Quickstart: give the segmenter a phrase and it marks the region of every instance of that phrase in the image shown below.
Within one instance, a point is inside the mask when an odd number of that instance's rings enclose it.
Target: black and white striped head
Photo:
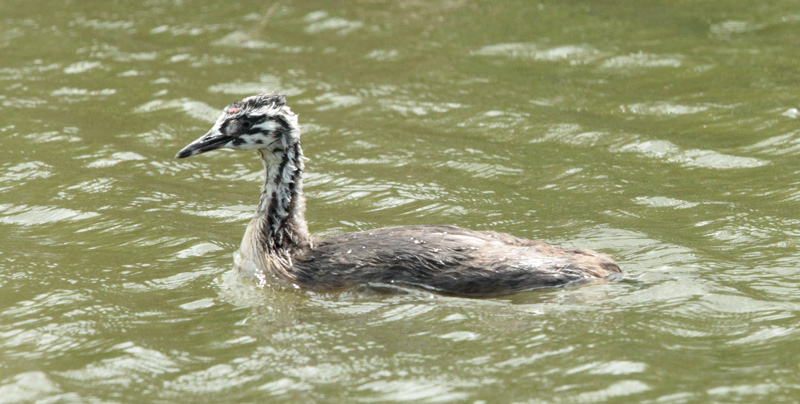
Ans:
[[[175,158],[182,158],[189,157],[220,148],[225,148],[245,150],[256,149],[265,149],[269,152],[277,152],[286,150],[301,139],[297,117],[285,104],[285,96],[274,94],[260,94],[245,98],[226,107],[212,128],[203,136],[186,146],[176,154]]]

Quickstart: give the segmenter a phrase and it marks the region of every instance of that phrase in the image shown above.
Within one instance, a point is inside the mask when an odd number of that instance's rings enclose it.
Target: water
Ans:
[[[154,1],[146,2],[26,2],[11,0],[0,3],[0,190],[0,402],[553,402],[795,402],[798,392],[800,219],[798,67],[800,14],[794,2],[683,1],[663,2],[387,2],[383,3]],[[187,160],[173,161],[174,152],[204,132],[225,104],[263,90],[284,92],[304,127],[309,227],[318,236],[402,224],[447,223],[596,249],[615,255],[625,271],[625,280],[479,300],[443,297],[422,293],[381,295],[362,291],[321,295],[259,289],[232,276],[233,255],[256,201],[261,173],[256,154],[215,152]]]

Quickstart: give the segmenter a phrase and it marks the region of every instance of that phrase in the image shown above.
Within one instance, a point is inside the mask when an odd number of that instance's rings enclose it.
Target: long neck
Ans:
[[[255,219],[258,223],[254,236],[257,249],[269,256],[291,260],[292,253],[309,247],[311,242],[304,216],[305,202],[302,192],[302,176],[304,167],[302,150],[298,141],[278,151],[271,151],[259,150],[266,172],[266,177]]]

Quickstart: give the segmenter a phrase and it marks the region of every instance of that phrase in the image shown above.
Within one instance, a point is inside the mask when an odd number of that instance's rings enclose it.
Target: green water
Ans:
[[[796,402],[800,394],[800,254],[796,240],[800,232],[800,79],[800,12],[795,1],[597,1],[285,2],[237,1],[55,2],[5,0],[0,7],[0,403],[35,402],[230,402],[709,403]],[[626,279],[478,301],[421,294],[381,295],[356,292],[322,295],[260,290],[232,275],[233,256],[258,197],[261,166],[255,153],[216,152],[186,160],[171,159],[177,150],[206,131],[223,106],[253,92],[284,92],[304,128],[309,228],[318,236],[402,224],[446,223],[501,231],[571,247],[587,247],[616,255]]]

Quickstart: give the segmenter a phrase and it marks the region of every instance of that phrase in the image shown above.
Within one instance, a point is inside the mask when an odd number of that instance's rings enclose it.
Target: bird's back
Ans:
[[[474,231],[452,226],[402,226],[345,234],[316,241],[313,247],[294,259],[291,271],[298,286],[312,290],[333,290],[370,283],[402,285],[429,289],[440,293],[472,297],[503,295],[536,288],[561,285],[585,279],[606,278],[620,271],[617,265],[606,255],[583,249],[567,249],[491,231]]]

